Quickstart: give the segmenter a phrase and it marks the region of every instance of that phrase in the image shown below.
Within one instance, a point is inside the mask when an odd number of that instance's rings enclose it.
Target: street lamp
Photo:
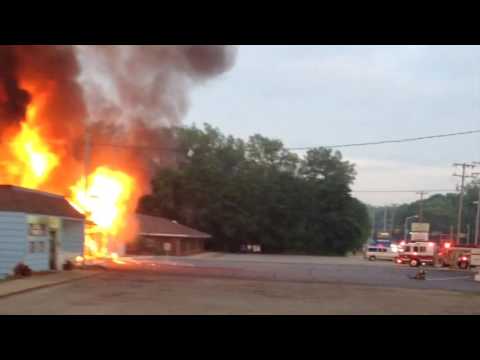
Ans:
[[[417,215],[412,215],[414,216],[410,216],[405,218],[404,229],[404,240],[407,241],[407,237],[408,227],[407,228],[408,220],[411,219],[417,219],[420,217]]]
[[[477,245],[478,245],[480,228],[480,201],[478,200],[476,201],[474,201],[473,204],[475,204],[477,208],[475,222],[475,227],[474,244]],[[480,192],[479,194],[479,199],[480,197]]]

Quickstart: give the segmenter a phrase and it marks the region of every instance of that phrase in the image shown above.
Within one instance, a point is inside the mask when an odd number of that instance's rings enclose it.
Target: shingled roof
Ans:
[[[154,236],[171,237],[194,238],[210,238],[210,235],[191,228],[161,217],[149,216],[150,215],[137,214],[137,217],[139,225],[139,233],[142,235]]]
[[[80,213],[63,197],[59,195],[8,185],[0,185],[0,211],[15,212],[19,212],[33,214],[55,216],[78,219],[84,219],[84,216]]]

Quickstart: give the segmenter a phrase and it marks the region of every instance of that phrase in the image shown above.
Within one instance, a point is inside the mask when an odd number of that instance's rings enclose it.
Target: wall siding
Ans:
[[[62,239],[61,246],[60,262],[59,267],[67,260],[83,254],[84,246],[84,225],[83,221],[75,221],[71,220],[63,219],[62,224],[62,230],[61,235]]]
[[[26,254],[27,246],[26,242],[27,230],[26,216],[22,213],[18,213],[0,212],[0,278],[4,277],[9,274],[11,274],[15,265],[23,260]]]
[[[25,246],[26,246],[26,255],[24,261],[25,264],[30,267],[32,271],[46,271],[50,270],[49,258],[49,254],[50,248],[49,250],[50,243],[48,236],[28,236],[27,239]],[[44,251],[40,253],[29,253],[29,241],[36,241],[36,242],[40,241],[44,242]]]

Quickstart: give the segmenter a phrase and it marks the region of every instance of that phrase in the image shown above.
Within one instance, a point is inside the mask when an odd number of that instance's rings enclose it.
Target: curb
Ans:
[[[35,286],[19,290],[14,291],[4,294],[0,294],[0,299],[1,299],[21,294],[33,291],[42,289],[56,286],[68,283],[73,282],[100,275],[103,272],[99,272],[72,279],[69,279],[51,283]]]

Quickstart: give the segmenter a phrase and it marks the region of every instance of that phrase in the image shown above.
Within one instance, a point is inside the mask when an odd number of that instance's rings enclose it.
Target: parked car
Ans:
[[[393,250],[391,246],[377,245],[368,245],[364,250],[364,258],[370,260],[368,261],[383,260],[388,260],[393,261],[397,255],[397,253]]]

